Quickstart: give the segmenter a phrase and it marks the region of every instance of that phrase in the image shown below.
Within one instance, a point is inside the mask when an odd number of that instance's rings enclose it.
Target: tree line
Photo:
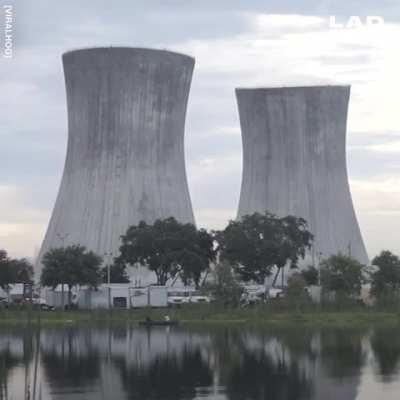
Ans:
[[[157,284],[162,285],[181,279],[184,284],[199,287],[204,285],[210,272],[214,274],[214,291],[227,298],[236,298],[239,292],[238,281],[264,283],[266,278],[272,276],[272,282],[274,286],[281,275],[283,284],[285,270],[290,269],[296,270],[300,261],[311,251],[314,238],[304,219],[293,216],[279,217],[268,212],[244,216],[239,220],[230,221],[225,229],[218,231],[208,231],[204,229],[198,229],[192,224],[179,222],[173,218],[160,219],[149,225],[142,221],[137,225],[129,227],[121,237],[119,252],[110,266],[103,266],[103,257],[78,244],[64,247],[50,249],[41,260],[43,267],[40,279],[41,285],[54,287],[62,283],[67,285],[70,300],[72,288],[77,285],[85,285],[96,287],[101,283],[107,282],[109,271],[111,283],[130,282],[125,269],[130,266],[144,265],[156,275]],[[372,270],[347,255],[338,254],[321,261],[318,269],[314,266],[292,274],[288,282],[294,294],[306,285],[321,284],[325,290],[337,293],[337,296],[349,298],[359,293],[363,282],[371,282],[373,294],[379,298],[392,299],[400,290],[400,258],[388,251],[384,251],[371,262],[375,266]],[[10,259],[4,251],[0,251],[0,286],[5,287],[11,283],[32,281],[33,269],[27,261]]]

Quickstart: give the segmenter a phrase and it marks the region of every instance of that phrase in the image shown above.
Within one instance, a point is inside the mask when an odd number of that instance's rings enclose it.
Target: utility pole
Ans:
[[[318,255],[318,286],[321,286],[321,261],[323,253],[321,252],[319,252]]]
[[[311,251],[312,261],[312,265],[315,269],[315,245],[313,241],[311,246],[312,253]]]
[[[64,249],[65,245],[65,240],[69,235],[69,233],[62,234],[58,233],[56,235],[59,240],[60,240],[62,245],[61,247]],[[64,294],[64,282],[61,283],[62,287],[61,289],[62,295],[62,300],[61,298],[62,306],[62,311],[66,310],[65,309]]]
[[[111,285],[110,268],[110,261],[113,255],[113,254],[110,250],[109,252],[105,252],[104,254],[106,262],[107,272],[107,276],[108,294],[108,308],[111,309],[111,288],[110,283]]]

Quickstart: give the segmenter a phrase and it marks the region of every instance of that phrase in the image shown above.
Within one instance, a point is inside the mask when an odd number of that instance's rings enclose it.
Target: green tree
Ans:
[[[287,295],[290,297],[299,297],[303,295],[305,293],[307,284],[304,278],[301,273],[297,272],[295,272],[290,276],[288,280]]]
[[[119,263],[115,263],[110,266],[110,283],[129,283],[130,281],[128,275],[126,271],[126,266],[123,264]],[[104,283],[108,283],[108,267],[106,266],[101,269],[101,275],[103,284]]]
[[[0,286],[3,290],[7,291],[8,289],[10,284],[13,283],[13,279],[14,279],[12,271],[10,267],[10,260],[5,250],[0,250]]]
[[[102,262],[102,258],[91,251],[87,251],[84,246],[76,245],[66,247],[50,249],[44,256],[42,260],[43,268],[41,276],[41,281],[42,285],[55,288],[61,283],[63,289],[65,283],[68,287],[68,304],[71,305],[71,291],[74,286],[79,285],[88,285],[93,287],[97,286],[101,279],[100,272],[100,266]],[[62,305],[64,305],[64,299],[62,299]]]
[[[207,284],[206,289],[211,293],[213,297],[217,302],[225,307],[236,307],[239,305],[241,296],[243,292],[243,288],[239,284],[235,278],[232,269],[231,265],[226,261],[222,261],[221,263],[217,264],[212,272],[213,276],[212,283]]]
[[[334,292],[337,298],[345,299],[346,298],[353,298],[359,295],[363,278],[362,274],[364,266],[356,260],[348,256],[339,253],[339,254],[331,256],[321,262],[321,284],[324,292]]]
[[[33,274],[34,276],[33,266],[27,259],[23,258],[21,259],[11,259],[10,261],[10,265],[13,271],[14,277],[14,283],[24,283],[28,284],[33,282]]]
[[[304,258],[307,249],[311,247],[313,236],[307,229],[307,224],[304,219],[292,216],[281,218],[267,212],[264,214],[256,213],[244,216],[239,220],[231,221],[225,230],[217,234],[217,238],[222,257],[230,262],[235,270],[244,281],[254,280],[262,284],[266,277],[270,275],[275,266],[277,271],[274,282],[282,268],[289,264],[291,268],[296,268],[299,260]]]
[[[317,269],[313,266],[312,265],[307,268],[301,271],[301,274],[305,281],[308,286],[318,285],[319,276],[319,273]]]
[[[290,303],[295,305],[296,309],[299,310],[300,306],[306,304],[310,302],[310,297],[307,291],[307,283],[303,276],[303,274],[298,272],[294,272],[288,279],[287,292],[287,298]]]
[[[399,298],[400,294],[400,258],[389,251],[383,251],[373,259],[372,264],[378,268],[376,271],[371,274],[371,291],[380,301],[387,300],[395,300]]]
[[[122,242],[120,249],[120,255],[116,261],[123,264],[130,265],[140,264],[146,266],[156,274],[158,285],[165,285],[168,280],[172,280],[179,275],[186,284],[193,282],[198,286],[202,272],[208,270],[210,262],[215,259],[214,241],[213,236],[203,229],[197,230],[193,224],[181,224],[172,217],[162,220],[157,220],[152,224],[148,224],[142,221],[136,226],[131,226],[121,238]]]
[[[33,267],[31,263],[26,259],[15,259],[8,257],[6,250],[0,250],[0,287],[7,291],[9,289],[9,285],[15,283],[31,283],[33,278]]]

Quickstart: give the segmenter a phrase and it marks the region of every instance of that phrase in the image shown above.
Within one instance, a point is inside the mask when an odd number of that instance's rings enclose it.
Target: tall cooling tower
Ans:
[[[238,216],[259,212],[269,211],[280,216],[293,215],[303,217],[308,223],[310,229],[315,236],[313,255],[324,258],[336,253],[350,254],[364,264],[369,262],[354,210],[348,183],[346,160],[346,129],[348,105],[350,90],[349,86],[318,86],[316,87],[301,87],[237,89],[236,94],[238,102],[243,145],[243,173]]]
[[[68,145],[63,177],[54,209],[38,259],[40,267],[41,257],[51,248],[71,244],[81,244],[101,255],[110,251],[117,256],[120,235],[125,233],[128,227],[142,220],[151,223],[158,218],[175,217],[178,221],[195,223],[186,178],[184,154],[184,130],[186,109],[194,64],[194,59],[185,55],[164,51],[135,48],[94,48],[67,52],[63,56],[68,112]]]

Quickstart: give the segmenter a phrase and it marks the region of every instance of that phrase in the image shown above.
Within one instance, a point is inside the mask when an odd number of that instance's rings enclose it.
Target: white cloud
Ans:
[[[394,141],[386,143],[377,144],[366,146],[366,150],[367,149],[381,153],[383,153],[400,154],[400,140],[396,140],[398,141]]]
[[[227,221],[231,220],[236,218],[236,209],[232,208],[200,208],[196,214],[196,216],[199,222],[198,223],[199,227],[204,227],[208,229],[212,229],[219,230],[223,229],[227,225]]]
[[[25,203],[29,195],[23,189],[13,186],[6,186],[2,185],[0,188],[0,248],[6,249],[11,256],[20,257],[33,257],[41,241],[44,234],[49,216],[49,213],[35,209]]]
[[[352,84],[352,93],[349,120],[349,129],[356,131],[400,130],[400,122],[397,109],[398,89],[396,84],[400,67],[400,54],[397,48],[397,43],[393,38],[400,37],[400,25],[388,23],[381,27],[365,27],[357,29],[329,29],[328,18],[296,15],[253,15],[245,14],[245,18],[249,21],[249,31],[227,38],[201,40],[191,39],[173,46],[175,50],[186,52],[196,57],[196,74],[208,78],[201,81],[203,85],[213,81],[219,86],[231,86],[232,90],[238,86],[277,86],[325,84],[329,83]]]
[[[350,180],[353,199],[359,220],[370,255],[374,255],[383,249],[388,249],[399,252],[400,240],[400,176],[383,175],[374,177],[367,180]]]
[[[293,14],[262,14],[254,15],[248,14],[249,22],[256,28],[254,29],[260,32],[269,32],[274,29],[281,33],[283,29],[287,32],[297,31],[306,29],[308,30],[322,28],[326,23],[326,19],[321,17]]]
[[[239,126],[220,126],[222,127],[217,127],[213,133],[212,131],[212,135],[217,135],[228,136],[240,136],[241,133],[240,130]]]

